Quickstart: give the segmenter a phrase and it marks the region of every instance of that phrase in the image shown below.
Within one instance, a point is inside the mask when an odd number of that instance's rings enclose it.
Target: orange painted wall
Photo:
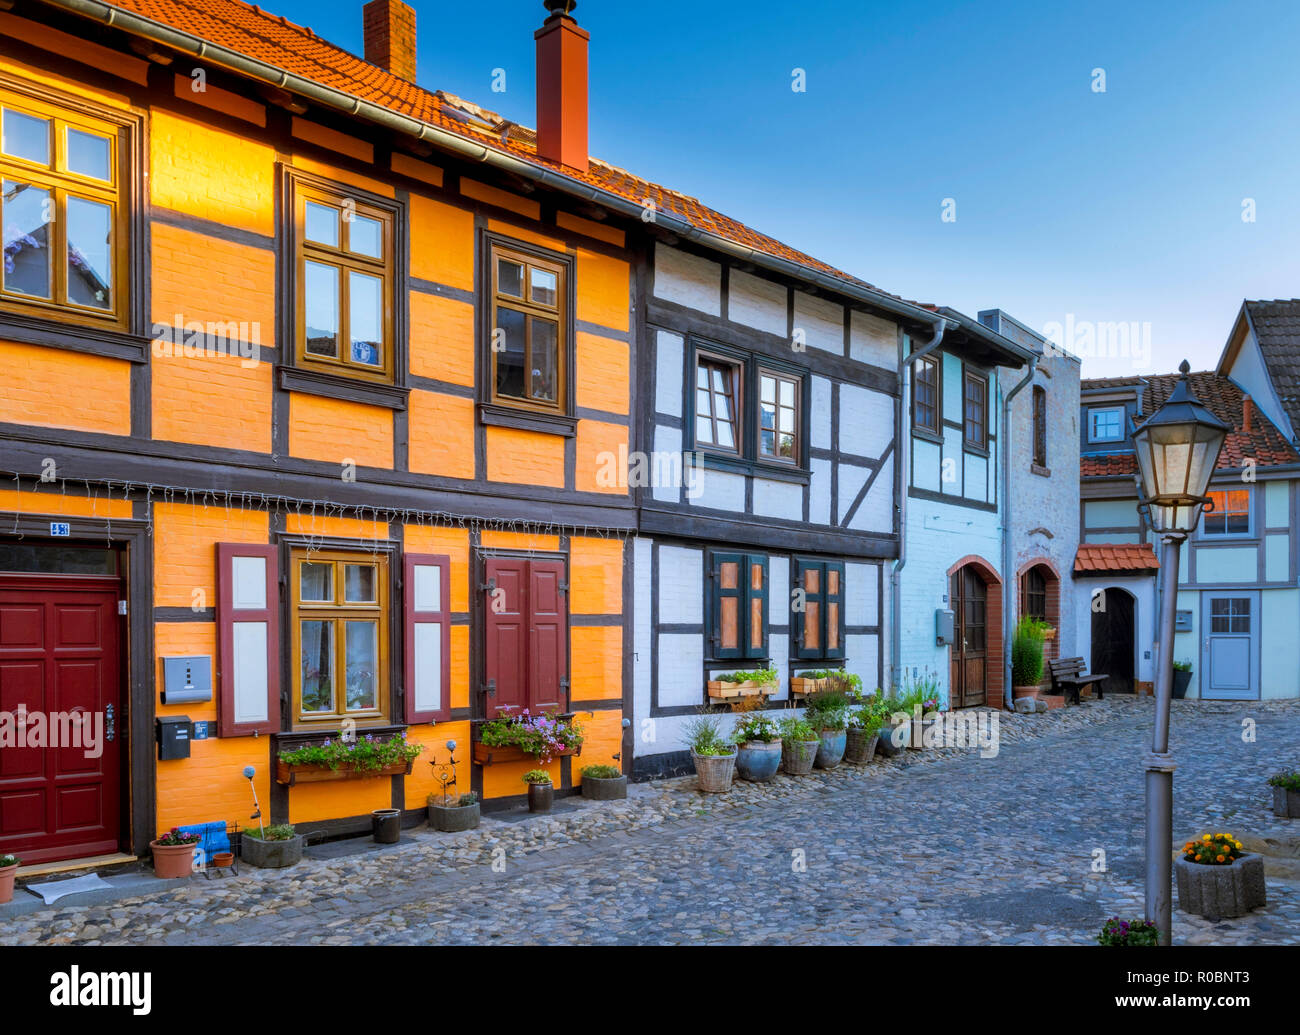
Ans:
[[[150,194],[153,205],[228,226],[268,235],[274,234],[275,153],[272,147],[192,118],[188,118],[156,107],[150,117]],[[206,95],[192,94],[195,99]]]
[[[154,582],[154,603],[156,607],[215,608],[217,599],[215,545],[222,542],[264,544],[269,541],[269,520],[265,511],[185,504],[155,502],[153,506]]]
[[[564,486],[564,440],[554,435],[502,427],[487,427],[486,435],[487,478],[492,481],[560,487]]]
[[[622,495],[627,495],[626,470],[618,462],[628,444],[628,429],[623,425],[583,419],[578,422],[575,449],[575,487],[580,491]]]
[[[271,451],[272,405],[272,364],[228,355],[186,355],[178,349],[171,354],[152,357],[152,433],[158,439],[266,453]]]
[[[294,392],[290,401],[289,448],[291,455],[341,465],[349,461],[360,467],[393,468],[393,434],[392,411],[388,409]]]
[[[122,435],[130,435],[130,362],[38,346],[0,341],[0,368],[3,372],[3,383],[0,389],[0,422]],[[76,405],[67,405],[67,401],[76,399]]]
[[[30,487],[25,482],[22,492],[10,489],[0,490],[0,512],[16,512],[28,514],[47,514],[60,517],[82,517],[128,519],[132,517],[133,507],[130,501],[104,495],[88,496],[62,492],[59,481]]]
[[[422,292],[411,292],[410,370],[412,374],[469,387],[474,385],[474,307],[467,302]]]
[[[470,399],[416,389],[411,392],[408,402],[409,413],[408,462],[412,472],[473,480],[475,474],[474,431],[475,425],[474,402]]]

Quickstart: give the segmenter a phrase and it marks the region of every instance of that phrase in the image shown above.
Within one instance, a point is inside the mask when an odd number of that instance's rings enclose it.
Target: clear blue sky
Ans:
[[[576,18],[591,34],[591,149],[596,156],[685,193],[893,293],[966,311],[999,306],[1040,332],[1052,324],[1136,324],[1140,335],[1127,357],[1085,357],[1084,376],[1173,370],[1185,355],[1197,369],[1213,365],[1242,299],[1300,296],[1300,59],[1300,5],[1292,0],[1048,3],[1037,0],[832,3],[827,0],[652,3],[579,0]],[[534,31],[546,16],[541,0],[417,4],[420,85],[448,90],[529,125],[534,125]],[[360,54],[362,6],[267,0],[263,5]],[[807,91],[790,89],[795,68],[806,70]],[[491,92],[496,68],[506,70],[506,92]],[[946,198],[956,201],[956,222],[940,219]],[[1106,91],[1093,92],[1093,69],[1105,69]],[[1256,222],[1241,219],[1245,198],[1255,199]]]

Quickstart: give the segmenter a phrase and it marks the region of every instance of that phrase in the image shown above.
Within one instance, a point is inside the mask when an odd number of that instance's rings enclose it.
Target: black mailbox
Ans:
[[[191,724],[189,716],[173,716],[156,718],[158,749],[158,760],[164,760],[190,758]]]

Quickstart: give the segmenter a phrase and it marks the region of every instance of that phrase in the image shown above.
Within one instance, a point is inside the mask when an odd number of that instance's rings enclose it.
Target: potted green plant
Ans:
[[[432,793],[427,797],[427,813],[429,826],[435,830],[443,832],[459,832],[474,829],[480,825],[481,809],[477,793],[467,792],[458,796]]]
[[[871,702],[861,705],[849,713],[846,734],[846,747],[844,760],[852,764],[864,764],[870,762],[875,753],[884,717],[883,708],[878,702]]]
[[[1097,938],[1099,944],[1105,946],[1158,946],[1158,928],[1143,919],[1123,920],[1117,916],[1107,920]]]
[[[241,856],[244,861],[259,868],[286,868],[302,860],[305,841],[305,836],[296,833],[294,826],[286,823],[243,831],[241,838]]]
[[[473,760],[480,765],[512,762],[527,759],[547,764],[557,757],[580,755],[584,739],[582,727],[575,717],[554,712],[533,716],[525,712],[517,715],[503,716],[481,723],[477,730],[477,738],[473,744]]]
[[[549,773],[545,770],[536,769],[523,773],[522,780],[527,784],[528,804],[529,811],[535,813],[547,813],[552,810],[554,799],[554,787]]]
[[[1271,777],[1268,782],[1273,789],[1273,814],[1280,818],[1300,818],[1300,771],[1287,770]]]
[[[1045,633],[1051,626],[1027,614],[1018,621],[1013,632],[1012,657],[1013,700],[1038,697],[1044,668],[1044,651]]]
[[[827,678],[827,689],[808,695],[805,700],[805,721],[818,733],[819,745],[813,762],[817,768],[830,769],[838,765],[843,758],[846,749],[847,735],[846,731],[849,705],[848,696],[843,687],[848,684],[837,672]]]
[[[1192,673],[1192,665],[1190,661],[1182,660],[1176,660],[1172,663],[1173,673],[1173,679],[1171,691],[1173,699],[1184,699],[1190,684]]]
[[[769,715],[753,711],[737,716],[731,739],[736,746],[735,773],[742,779],[754,782],[766,782],[771,780],[780,767],[782,747],[780,729],[775,719]]]
[[[721,734],[721,718],[710,713],[703,713],[684,723],[683,734],[689,748],[697,777],[699,790],[708,793],[721,793],[729,790],[732,783],[737,752],[735,745]]]
[[[1211,833],[1187,842],[1180,856],[1174,863],[1179,908],[1186,912],[1213,919],[1239,917],[1266,903],[1265,873],[1261,855],[1243,852],[1241,842],[1229,833]]]
[[[787,717],[779,723],[782,736],[782,767],[789,775],[808,775],[811,771],[821,742],[819,734],[806,720],[796,717]]]
[[[627,798],[627,777],[618,767],[611,765],[595,764],[582,767],[580,771],[582,780],[581,789],[583,797],[592,800],[621,800]]]
[[[9,903],[12,899],[14,888],[16,872],[22,861],[13,855],[0,854],[0,904]]]
[[[199,834],[181,832],[176,826],[169,831],[159,835],[151,844],[155,874],[159,879],[175,879],[189,876],[194,870],[195,849],[201,839]]]

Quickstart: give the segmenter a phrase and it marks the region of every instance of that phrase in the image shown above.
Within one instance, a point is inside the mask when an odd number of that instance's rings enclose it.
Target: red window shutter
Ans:
[[[490,718],[503,714],[516,714],[527,707],[526,629],[527,617],[527,561],[515,558],[494,558],[486,559],[485,569],[489,588],[484,591],[485,635],[485,679],[496,690],[485,695],[485,717]]]
[[[567,709],[568,700],[568,609],[564,562],[560,560],[534,560],[529,562],[528,618],[529,622],[529,689],[528,706],[533,713]]]
[[[220,543],[216,547],[217,581],[217,623],[219,706],[219,725],[221,737],[236,737],[275,732],[280,728],[280,652],[278,570],[278,553],[274,546]]]
[[[404,560],[403,596],[404,600],[404,685],[406,722],[410,724],[446,721],[450,720],[450,557],[446,555],[405,554]]]

